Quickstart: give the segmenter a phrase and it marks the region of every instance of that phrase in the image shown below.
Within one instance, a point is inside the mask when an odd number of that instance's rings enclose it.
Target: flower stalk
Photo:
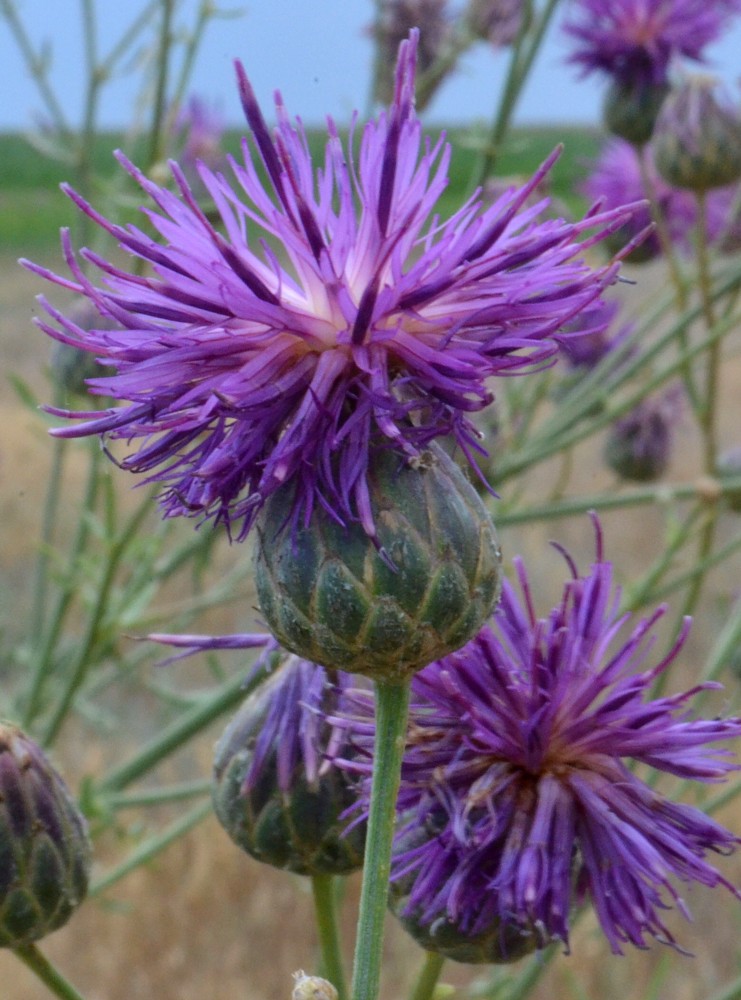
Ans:
[[[395,810],[404,751],[410,692],[410,682],[395,684],[380,681],[375,683],[376,731],[374,749],[372,785],[368,822],[367,844],[362,884],[351,995],[352,1000],[378,1000],[384,926],[388,894],[392,845],[396,815]]]

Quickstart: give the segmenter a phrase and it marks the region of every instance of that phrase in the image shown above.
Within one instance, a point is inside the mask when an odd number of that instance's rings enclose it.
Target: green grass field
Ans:
[[[53,252],[58,245],[58,233],[61,226],[75,227],[79,214],[58,188],[62,181],[76,182],[75,164],[55,161],[39,152],[23,135],[12,133],[0,134],[0,247],[3,253],[12,256]],[[585,162],[594,155],[599,145],[599,136],[592,130],[553,126],[512,132],[499,157],[496,176],[529,175],[560,141],[564,146],[564,153],[552,173],[553,195],[572,205],[579,200],[574,194],[574,181],[584,173]],[[456,209],[470,189],[478,158],[475,135],[452,128],[449,134],[454,150],[450,173],[450,184],[439,204],[441,215],[445,216]],[[123,144],[123,135],[107,132],[98,137],[89,158],[99,186],[93,197],[95,204],[106,209],[107,190],[122,173],[112,155],[112,151]],[[225,146],[230,152],[238,153],[240,132],[234,130],[225,136]],[[318,129],[310,134],[311,146],[319,151],[324,143],[323,133]]]

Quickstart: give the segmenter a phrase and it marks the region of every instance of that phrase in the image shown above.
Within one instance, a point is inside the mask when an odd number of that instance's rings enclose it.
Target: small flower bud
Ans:
[[[345,674],[331,674],[320,667],[291,655],[257,691],[250,695],[227,727],[215,750],[213,801],[218,820],[235,843],[257,860],[301,875],[346,874],[362,867],[365,837],[365,823],[357,823],[348,830],[349,820],[340,818],[356,802],[355,779],[348,771],[334,767],[329,759],[330,748],[350,760],[353,755],[342,733],[324,719],[339,709],[351,678]]]
[[[19,729],[10,723],[0,722],[0,947],[15,948],[28,945],[64,925],[86,894],[91,857],[91,850],[86,823],[63,780],[37,745]]]
[[[644,400],[628,415],[615,423],[610,432],[605,447],[604,454],[607,465],[623,479],[641,482],[648,482],[659,478],[667,468],[671,447],[671,424],[667,406],[662,402]]]
[[[293,974],[295,982],[291,1000],[338,1000],[338,990],[328,981],[318,977],[306,975],[301,969]]]
[[[609,132],[626,140],[636,146],[641,146],[651,138],[660,109],[669,91],[668,84],[647,79],[624,80],[620,78],[615,78],[607,91],[603,111],[603,117],[605,126]]]
[[[715,80],[701,77],[689,77],[667,97],[657,121],[653,139],[654,156],[658,172],[672,185],[696,191],[704,191],[729,184],[741,178],[741,116],[731,104],[718,93]]]
[[[432,445],[424,461],[411,464],[391,449],[374,452],[368,470],[370,509],[377,532],[377,547],[359,522],[343,527],[317,503],[308,524],[296,526],[290,519],[293,485],[278,491],[267,502],[257,523],[256,584],[263,616],[279,643],[307,659],[330,667],[392,681],[410,676],[428,663],[461,647],[474,636],[495,605],[499,590],[501,556],[494,527],[480,498],[454,462],[437,447]]]

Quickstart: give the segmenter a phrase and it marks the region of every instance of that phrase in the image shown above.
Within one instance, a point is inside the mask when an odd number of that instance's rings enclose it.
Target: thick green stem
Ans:
[[[446,958],[438,953],[427,951],[424,963],[414,987],[408,1000],[432,1000]]]
[[[320,945],[320,975],[331,982],[337,990],[339,1000],[347,1000],[347,990],[343,965],[340,938],[337,918],[336,889],[335,878],[330,875],[313,875],[312,884],[317,931]]]
[[[368,822],[367,841],[353,971],[352,1000],[377,1000],[379,989],[384,923],[387,902],[395,813],[405,741],[410,689],[409,682],[398,684],[378,682],[375,689],[376,705],[376,724],[371,797]]]
[[[64,1000],[84,1000],[83,996],[68,982],[39,950],[32,944],[15,950],[17,956],[48,988],[54,995]]]

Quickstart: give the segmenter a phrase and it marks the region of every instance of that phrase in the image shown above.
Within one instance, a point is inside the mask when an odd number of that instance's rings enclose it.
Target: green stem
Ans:
[[[50,720],[44,733],[43,742],[46,747],[50,746],[58,735],[77,692],[84,681],[93,659],[92,654],[99,636],[99,631],[104,618],[110,594],[120,562],[126,550],[136,537],[136,533],[149,509],[148,499],[139,508],[130,519],[111,548],[98,589],[95,605],[90,615],[85,635],[73,667],[68,676],[61,696],[56,703]]]
[[[52,462],[49,476],[47,480],[45,498],[42,516],[40,549],[34,570],[31,627],[30,636],[41,636],[44,623],[49,577],[49,562],[55,535],[57,515],[62,494],[62,481],[65,457],[67,453],[67,442],[61,439],[54,439],[52,446]],[[53,405],[60,406],[63,396],[59,386],[55,386]]]
[[[387,900],[396,805],[404,750],[410,691],[410,683],[394,684],[379,680],[375,686],[376,718],[372,783],[365,858],[353,973],[352,1000],[376,1000],[379,990],[384,923]]]
[[[48,78],[48,60],[42,52],[38,54],[34,51],[31,41],[14,3],[9,0],[0,0],[0,11],[7,21],[19,49],[25,61],[27,68],[37,87],[49,114],[60,134],[67,141],[73,141],[73,132],[66,120],[62,106],[57,99],[55,91]]]
[[[23,717],[23,728],[30,728],[40,708],[44,686],[49,675],[51,661],[64,620],[77,588],[77,580],[72,570],[64,583],[57,600],[49,626],[41,637],[41,648],[36,656],[28,692],[25,698],[25,705]],[[76,533],[69,550],[72,560],[80,559],[84,552],[90,531],[91,516],[95,508],[100,482],[98,473],[100,465],[101,453],[96,441],[91,441],[90,463],[88,469],[87,483]]]
[[[212,779],[201,779],[192,781],[149,789],[136,793],[114,793],[106,797],[105,802],[108,807],[115,810],[146,806],[155,806],[210,794],[212,786]]]
[[[425,960],[414,987],[408,1000],[432,1000],[446,958],[438,953],[427,951]]]
[[[147,163],[149,170],[161,158],[164,140],[163,127],[166,112],[167,92],[167,86],[172,38],[172,23],[175,4],[175,0],[161,0],[161,25],[159,35],[159,45],[156,64],[157,68],[154,90],[154,97],[152,105],[152,118],[150,126],[149,151]]]
[[[656,228],[656,232],[661,248],[662,253],[667,262],[671,279],[675,290],[677,306],[680,311],[686,309],[687,299],[687,288],[685,279],[680,266],[674,246],[657,193],[655,184],[648,162],[648,147],[644,145],[637,149],[639,166],[644,192],[650,203],[652,218]]]
[[[330,875],[312,875],[312,884],[317,930],[319,938],[321,959],[320,966],[320,975],[330,981],[337,990],[339,1000],[346,1000],[347,994],[337,917],[335,878]]]
[[[532,33],[529,46],[525,46],[533,9],[532,0],[528,0],[523,17],[521,31],[513,46],[508,73],[498,111],[493,121],[487,142],[477,172],[475,187],[481,186],[493,170],[502,141],[508,129],[517,101],[528,76],[534,60],[559,0],[548,0]]]
[[[266,677],[266,671],[260,671],[246,686],[242,674],[235,675],[204,703],[196,706],[178,718],[130,760],[112,771],[95,786],[100,793],[117,792],[150,770],[158,763],[229,708],[247,696]]]
[[[150,860],[172,843],[195,827],[212,813],[212,806],[210,801],[193,808],[180,819],[169,826],[162,832],[144,841],[120,864],[107,874],[98,879],[89,889],[88,896],[92,897],[100,894],[134,870]]]
[[[34,943],[20,948],[15,949],[15,954],[48,988],[54,995],[64,1000],[84,1000],[83,996],[73,987],[38,949]]]
[[[512,510],[504,510],[497,514],[497,525],[501,527],[546,520],[550,520],[582,514],[592,509],[603,511],[643,505],[668,504],[680,501],[703,498],[704,481],[697,481],[673,484],[665,483],[625,490],[618,493],[598,494],[568,498],[548,505],[524,507]],[[741,485],[741,474],[711,482],[720,495],[737,491]]]

